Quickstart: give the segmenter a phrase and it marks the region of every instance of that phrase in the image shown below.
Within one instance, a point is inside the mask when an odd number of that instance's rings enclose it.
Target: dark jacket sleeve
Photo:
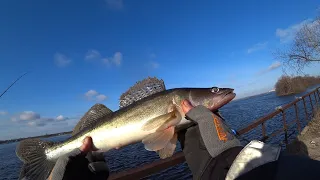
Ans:
[[[189,111],[186,115],[186,117],[194,121],[198,124],[199,133],[203,141],[206,148],[211,156],[214,157],[229,149],[234,147],[241,146],[240,142],[223,119],[219,116],[211,112],[210,110],[203,106],[197,106]]]
[[[205,142],[204,143],[203,134],[208,135],[211,129],[206,128],[201,129],[200,122],[203,125],[213,120],[209,118],[212,112],[204,110],[201,106],[201,108],[193,108],[191,113],[187,113],[191,119],[195,121],[196,125],[187,129],[179,133],[178,136],[180,142],[188,165],[193,175],[193,179],[214,180],[224,180],[232,164],[243,147],[239,146],[230,147],[213,157],[209,152]],[[307,157],[295,156],[281,153],[277,161],[270,162],[253,169],[250,171],[237,178],[239,180],[253,180],[257,179],[262,180],[280,180],[284,179],[297,180],[305,179],[312,180],[320,180],[320,161],[313,160]],[[208,132],[201,133],[204,129]],[[215,134],[214,131],[211,136]],[[212,140],[209,144],[213,142]]]
[[[320,180],[320,175],[319,171],[320,167],[320,161],[314,160],[307,157],[282,153],[277,161],[271,162],[258,167],[239,177],[237,180],[252,180],[256,179],[263,180],[300,180],[304,179],[309,180]]]
[[[179,133],[179,140],[181,144],[187,163],[193,175],[193,179],[202,179],[206,180],[217,179],[225,179],[227,173],[234,160],[240,151],[241,151],[242,147],[235,147],[227,150],[220,154],[214,158],[210,155],[205,146],[200,134],[198,126],[194,126],[183,132]]]
[[[191,120],[196,122],[196,125],[187,129],[180,133],[178,137],[180,142],[188,165],[193,175],[193,179],[225,179],[227,173],[234,160],[242,148],[235,137],[232,142],[228,146],[224,146],[228,143],[218,142],[217,132],[213,124],[213,115],[211,111],[202,106],[198,106],[190,110],[187,114],[187,118]],[[211,151],[213,153],[209,153],[208,148],[212,148]],[[224,145],[223,147],[218,143],[223,143]]]

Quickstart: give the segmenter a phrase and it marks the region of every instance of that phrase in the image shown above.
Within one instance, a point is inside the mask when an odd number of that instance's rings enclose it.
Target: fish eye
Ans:
[[[217,87],[212,87],[211,92],[215,93],[219,92],[219,88]]]

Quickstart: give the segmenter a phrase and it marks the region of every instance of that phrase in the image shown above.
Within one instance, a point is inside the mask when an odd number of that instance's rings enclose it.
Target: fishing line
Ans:
[[[29,73],[27,72],[25,73],[19,77],[6,89],[5,90],[0,96],[0,98],[11,88],[14,84],[24,76]]]

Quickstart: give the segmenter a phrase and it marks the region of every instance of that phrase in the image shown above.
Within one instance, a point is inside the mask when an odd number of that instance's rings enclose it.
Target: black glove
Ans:
[[[193,179],[224,179],[233,161],[242,148],[238,139],[234,135],[232,131],[225,123],[219,114],[215,114],[203,106],[198,106],[193,108],[190,103],[188,108],[182,105],[184,113],[186,113],[186,119],[193,121],[196,125],[178,133],[178,138],[184,153],[188,165],[193,175]]]
[[[87,154],[82,152],[78,148],[65,155],[59,158],[54,167],[48,179],[51,180],[68,180],[79,179],[106,180],[109,175],[109,169],[106,163],[104,158],[103,153],[97,152],[88,152]]]
[[[231,129],[226,125],[225,121],[223,121],[221,117],[213,113],[208,109],[203,106],[198,106],[193,108],[186,113],[186,118],[195,122],[198,126],[202,141],[208,151],[212,157],[215,157],[224,151],[233,147],[241,146],[240,142],[235,136]]]

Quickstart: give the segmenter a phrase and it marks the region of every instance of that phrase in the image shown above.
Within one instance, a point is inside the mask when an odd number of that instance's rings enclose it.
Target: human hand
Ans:
[[[192,137],[197,138],[195,139],[201,138],[198,129],[197,131],[197,126],[192,126],[190,127],[182,130],[178,132],[178,139],[181,145],[181,147],[184,151],[185,147],[185,141],[186,137]],[[194,106],[187,100],[182,100],[181,103],[181,107],[184,114],[187,114]],[[187,119],[189,118],[187,117],[186,117]],[[185,135],[188,134],[188,136]]]
[[[195,107],[187,100],[184,100],[181,102],[181,106],[184,113],[186,114],[193,108]]]
[[[181,107],[183,112],[186,116],[186,119],[190,120],[197,123],[200,119],[201,122],[201,119],[187,117],[189,116],[187,115],[190,111],[191,110],[195,108],[190,102],[190,101],[185,99],[181,101]],[[210,113],[213,118],[219,118],[217,119],[223,120],[223,119],[220,114],[218,110],[214,111],[216,112],[211,112],[212,111],[211,110],[203,106],[204,109],[208,112],[210,112]]]
[[[60,157],[56,163],[48,179],[51,180],[59,180],[80,179],[102,179],[106,180],[109,175],[109,169],[106,163],[102,152],[94,152],[95,150],[91,137],[86,137],[83,141],[82,147],[76,149],[65,155]]]
[[[194,135],[188,137],[192,137],[196,135],[200,135],[203,141],[205,146],[208,150],[211,156],[215,157],[222,152],[232,147],[241,146],[240,142],[235,135],[236,134],[227,124],[218,113],[214,113],[204,106],[193,107],[189,101],[183,100],[181,104],[183,112],[186,114],[186,119],[190,120],[196,123],[199,129],[199,133],[196,133],[196,131],[191,130],[191,128],[186,131],[185,139],[187,139],[188,133],[191,134],[190,132],[194,133]]]

